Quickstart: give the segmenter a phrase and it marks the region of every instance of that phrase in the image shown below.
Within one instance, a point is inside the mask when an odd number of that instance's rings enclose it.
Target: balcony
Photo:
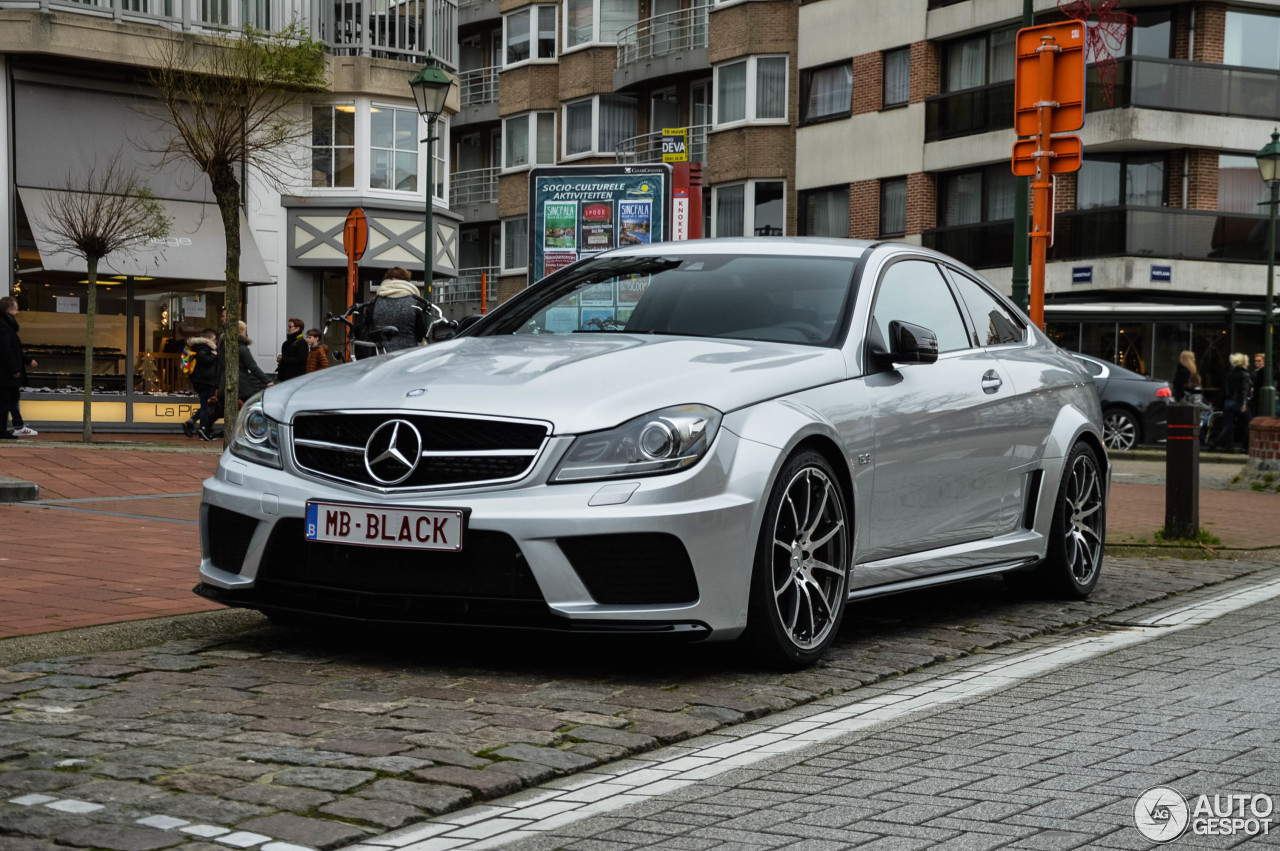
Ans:
[[[500,65],[463,71],[459,73],[460,89],[460,104],[463,108],[470,107],[477,107],[498,101]]]
[[[333,54],[386,58],[422,64],[429,55],[451,68],[456,68],[458,44],[457,25],[457,0],[337,0],[332,4],[322,1],[310,10],[316,17],[313,32],[319,32]]]
[[[453,175],[451,205],[453,209],[486,205],[496,205],[498,198],[498,168],[486,168],[458,172]]]
[[[708,5],[703,4],[684,9],[653,16],[620,30],[617,37],[617,69],[615,73],[615,89],[622,90],[632,84],[690,71],[707,71],[711,68],[707,52],[709,42]]]
[[[494,290],[499,270],[497,266],[458,269],[458,277],[437,294],[437,300],[443,304],[470,302],[480,303],[482,276],[485,276],[488,288],[488,301],[494,301]]]
[[[277,32],[295,20],[312,21],[314,9],[307,0],[254,0],[234,3],[229,0],[0,0],[0,8],[69,12],[123,22],[161,24],[176,30],[208,33],[237,32],[249,27],[267,32]]]
[[[1272,120],[1280,114],[1280,72],[1216,64],[1144,57],[1125,57],[1117,60],[1114,105],[1107,105],[1096,66],[1090,66],[1086,76],[1086,114],[1113,108],[1140,108]],[[1013,82],[1002,83],[934,96],[926,100],[926,142],[934,142],[978,133],[1011,129],[1013,125]]]
[[[1265,264],[1267,217],[1165,208],[1114,208],[1103,210],[1074,211],[1056,214],[1054,225],[1054,245],[1048,249],[1049,261],[1123,256]],[[953,256],[977,269],[1012,265],[1013,221],[1004,221],[937,228],[923,233],[923,245]]]
[[[663,135],[660,131],[625,139],[618,143],[615,154],[617,163],[626,165],[656,163],[662,163],[662,143]],[[689,162],[707,163],[707,135],[710,125],[699,125],[687,128],[687,143]]]

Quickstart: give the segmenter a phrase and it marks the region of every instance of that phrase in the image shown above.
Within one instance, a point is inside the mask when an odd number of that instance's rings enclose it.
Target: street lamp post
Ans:
[[[426,154],[427,155],[425,197],[424,270],[424,288],[428,299],[432,297],[434,251],[433,199],[434,185],[434,160],[432,144],[440,140],[434,136],[436,121],[444,110],[451,90],[455,84],[454,79],[448,75],[435,59],[428,55],[425,66],[408,81],[414,95],[418,111],[427,123]]]
[[[1266,253],[1268,266],[1265,306],[1263,350],[1266,356],[1263,373],[1263,383],[1259,391],[1258,412],[1264,416],[1275,416],[1276,407],[1274,372],[1275,353],[1273,349],[1275,253],[1277,206],[1280,206],[1280,132],[1273,130],[1270,143],[1262,148],[1255,156],[1262,178],[1270,190],[1270,201],[1261,203],[1268,204],[1270,210]]]

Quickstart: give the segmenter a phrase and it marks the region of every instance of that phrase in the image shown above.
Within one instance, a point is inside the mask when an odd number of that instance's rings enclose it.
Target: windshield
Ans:
[[[608,333],[654,334],[743,339],[825,346],[834,345],[851,287],[855,259],[840,257],[688,255],[679,257],[609,257],[588,261],[538,284],[487,323],[477,326],[476,335]]]

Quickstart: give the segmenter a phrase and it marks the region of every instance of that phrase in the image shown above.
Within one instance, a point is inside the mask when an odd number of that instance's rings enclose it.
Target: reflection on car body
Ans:
[[[837,240],[755,238],[626,247],[577,263],[527,289],[448,342],[339,367],[271,388],[245,406],[230,448],[204,490],[199,594],[276,616],[679,636],[713,641],[745,637],[765,661],[804,666],[822,655],[839,630],[848,600],[992,574],[1082,598],[1099,580],[1109,474],[1097,396],[1085,370],[972,271],[943,255],[906,245]]]

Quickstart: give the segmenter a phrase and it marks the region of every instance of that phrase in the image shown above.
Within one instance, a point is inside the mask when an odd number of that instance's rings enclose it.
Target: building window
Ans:
[[[800,235],[807,236],[839,238],[849,238],[849,189],[847,185],[836,187],[799,192],[799,211],[797,224]]]
[[[563,150],[565,158],[582,155],[615,153],[621,141],[634,137],[637,132],[637,106],[634,97],[618,95],[599,95],[565,105]]]
[[[556,13],[555,6],[529,6],[504,17],[504,64],[508,66],[529,60],[554,59],[556,55]]]
[[[908,103],[910,95],[910,48],[903,48],[885,52],[882,57],[883,61],[882,77],[883,87],[882,106],[887,108]]]
[[[1161,154],[1130,155],[1095,155],[1085,160],[1077,176],[1076,208],[1081,210],[1125,206],[1162,207],[1166,201],[1165,182],[1165,156]]]
[[[801,94],[802,122],[811,122],[837,117],[847,116],[851,113],[852,93],[852,67],[849,60],[839,64],[801,71]]]
[[[1267,212],[1267,207],[1259,206],[1259,202],[1269,201],[1269,190],[1262,180],[1256,161],[1252,155],[1242,155],[1220,154],[1219,159],[1218,190],[1217,210],[1221,211],[1255,215]]]
[[[785,236],[785,181],[754,180],[713,188],[713,218],[712,225],[714,236],[721,237],[750,235],[761,236]]]
[[[946,91],[951,92],[1000,82],[1011,81],[1014,76],[1016,28],[1008,28],[951,42],[944,46],[944,66],[946,74]]]
[[[312,107],[312,186],[320,188],[354,188],[355,181],[355,106],[351,104],[326,104]]]
[[[504,272],[528,273],[528,216],[523,216],[502,221],[502,268]]]
[[[555,113],[550,111],[523,114],[504,119],[502,132],[503,142],[503,169],[523,168],[533,165],[555,164]]]
[[[745,121],[758,121],[787,120],[787,56],[772,57],[750,57],[744,60],[717,66],[715,70],[716,88],[715,109],[717,126]]]
[[[982,222],[1012,219],[1016,182],[1007,164],[999,164],[980,169],[946,174],[941,176],[940,185],[941,225],[946,226],[975,224]]]
[[[906,234],[906,212],[907,180],[904,178],[886,179],[880,181],[880,215],[879,230],[881,236],[891,236]]]
[[[1171,9],[1149,11],[1141,10],[1130,13],[1135,15],[1136,22],[1128,37],[1127,54],[1131,55],[1164,58],[1171,58],[1173,53],[1173,14]]]
[[[1228,9],[1226,13],[1224,56],[1224,64],[1276,70],[1280,70],[1280,15],[1240,11]]]
[[[616,44],[618,32],[626,27],[636,23],[638,19],[639,7],[637,0],[565,0],[565,23],[564,44],[567,49],[590,43]]]
[[[370,143],[369,156],[370,188],[410,192],[418,192],[418,133],[420,116],[416,109],[406,109],[374,104],[370,112]]]

